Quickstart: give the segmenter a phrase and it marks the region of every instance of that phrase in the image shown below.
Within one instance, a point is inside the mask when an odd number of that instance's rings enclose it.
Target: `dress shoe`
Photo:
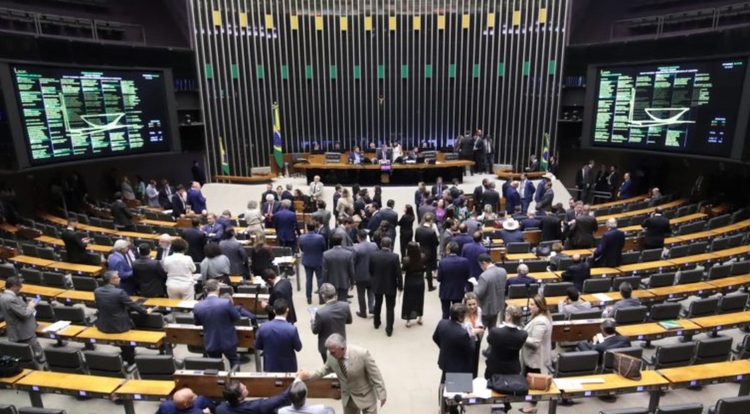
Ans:
[[[374,322],[374,327],[375,329],[379,329],[379,328],[381,324],[380,322]]]
[[[350,299],[354,297],[353,295],[347,295],[347,298]]]
[[[307,304],[312,304],[312,299],[307,299]]]
[[[356,312],[356,315],[361,318],[367,319],[367,315],[360,312]]]
[[[391,337],[393,332],[392,330],[386,330],[386,335],[389,337]]]
[[[436,290],[438,288],[434,287],[430,287],[429,289],[428,287],[428,291],[431,292]]]

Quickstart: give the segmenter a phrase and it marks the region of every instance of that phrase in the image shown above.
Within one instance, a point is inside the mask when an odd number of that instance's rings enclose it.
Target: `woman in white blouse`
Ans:
[[[522,359],[525,373],[541,373],[545,371],[547,366],[551,365],[551,342],[552,328],[551,315],[548,309],[545,298],[538,294],[533,297],[529,303],[529,308],[532,318],[524,328],[528,334],[527,339],[522,349]],[[527,402],[525,407],[519,411],[525,413],[537,413],[536,402]]]
[[[247,205],[247,210],[245,214],[245,219],[247,223],[247,227],[246,232],[249,234],[253,234],[256,232],[263,232],[263,226],[264,218],[258,206],[258,202],[254,200],[250,200]]]
[[[353,207],[353,200],[350,193],[348,188],[343,188],[341,196],[339,199],[336,208],[337,216],[344,214],[348,214],[349,210]]]
[[[166,285],[168,297],[172,299],[190,300],[194,300],[195,291],[194,290],[195,279],[193,275],[196,270],[195,264],[190,256],[185,255],[188,245],[186,241],[182,239],[177,239],[172,241],[171,249],[173,253],[164,259],[163,263],[163,267],[167,275]]]

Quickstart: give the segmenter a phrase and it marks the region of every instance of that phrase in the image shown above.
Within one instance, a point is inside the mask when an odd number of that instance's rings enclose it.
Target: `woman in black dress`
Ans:
[[[375,185],[377,186],[374,186],[374,194],[372,198],[372,202],[377,203],[378,208],[379,208],[383,207],[382,200],[382,189],[379,185]]]
[[[437,252],[439,244],[439,240],[434,223],[436,218],[433,214],[428,212],[423,215],[422,222],[415,232],[415,240],[419,245],[424,256],[425,276],[428,282],[428,290],[433,291],[436,289],[433,285],[433,274],[437,269]]]
[[[416,324],[423,325],[422,319],[424,304],[424,292],[425,288],[424,277],[425,270],[424,263],[424,259],[419,244],[415,242],[408,242],[405,255],[402,261],[402,270],[405,272],[402,309],[402,319],[406,320],[406,327],[412,327],[411,320],[416,319]]]
[[[404,209],[404,213],[398,221],[399,231],[399,236],[401,256],[402,258],[406,258],[406,248],[408,243],[412,241],[413,237],[413,224],[415,220],[414,208],[409,204],[407,204]]]

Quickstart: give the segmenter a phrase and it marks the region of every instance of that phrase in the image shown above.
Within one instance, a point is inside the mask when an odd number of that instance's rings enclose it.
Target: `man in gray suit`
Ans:
[[[7,337],[10,342],[27,344],[31,345],[36,358],[39,363],[43,364],[45,359],[42,347],[36,337],[36,328],[37,324],[34,316],[35,312],[35,308],[38,300],[31,300],[26,303],[23,298],[18,295],[22,288],[22,283],[20,278],[16,276],[11,276],[6,280],[5,289],[0,297],[0,312],[5,318],[7,326]]]
[[[332,334],[336,333],[346,338],[346,331],[345,324],[352,324],[352,315],[348,304],[338,300],[336,289],[333,285],[326,283],[320,287],[320,294],[325,304],[317,310],[311,321],[312,332],[318,335],[318,348],[325,364],[327,357],[327,350],[325,344],[326,339]]]
[[[475,283],[474,292],[477,296],[482,313],[482,322],[488,329],[496,326],[498,315],[505,310],[505,294],[507,275],[505,269],[494,265],[490,256],[487,253],[479,255],[477,259],[483,272],[480,274],[479,279],[475,281],[470,278],[471,283]]]
[[[330,223],[332,215],[331,211],[327,210],[325,201],[321,200],[316,201],[317,206],[317,210],[313,213],[311,215],[312,218],[319,218],[322,223],[326,229],[330,231]]]
[[[371,278],[369,272],[369,266],[371,254],[378,250],[377,244],[369,241],[366,230],[359,230],[357,234],[358,243],[354,245],[355,259],[355,280],[357,291],[359,310],[356,314],[362,318],[367,318],[367,312],[374,313],[375,301],[375,296],[372,289]]]
[[[348,293],[354,286],[354,259],[355,255],[354,251],[347,249],[342,246],[343,239],[341,234],[331,234],[331,245],[334,246],[323,254],[323,260],[322,271],[324,283],[331,283],[337,290],[339,300],[346,302]]]

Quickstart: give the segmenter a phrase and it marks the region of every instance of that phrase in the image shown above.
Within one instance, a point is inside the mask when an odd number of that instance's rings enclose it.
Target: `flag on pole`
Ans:
[[[230,173],[228,158],[224,147],[223,140],[220,136],[220,153],[221,161],[222,173],[225,175],[229,175]]]
[[[284,164],[283,159],[282,145],[281,134],[281,124],[280,120],[279,107],[278,103],[274,102],[272,107],[273,117],[273,154],[276,161],[278,167],[282,168]]]
[[[545,133],[543,137],[543,145],[541,161],[541,171],[548,172],[549,157],[550,137],[548,133]]]

